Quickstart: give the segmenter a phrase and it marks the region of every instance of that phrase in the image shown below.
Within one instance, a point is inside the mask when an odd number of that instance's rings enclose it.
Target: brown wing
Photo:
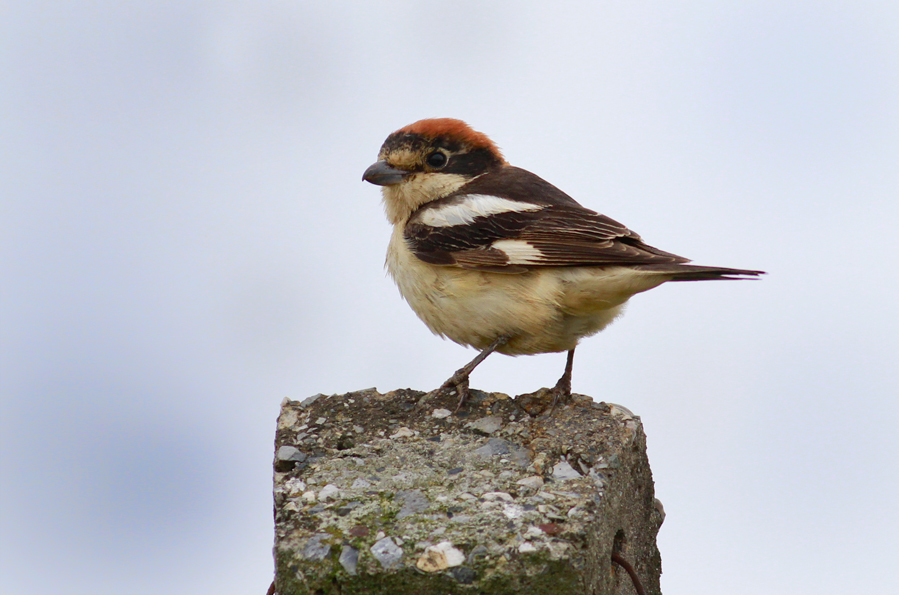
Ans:
[[[462,191],[425,205],[413,214],[405,229],[405,239],[416,257],[429,263],[520,274],[534,267],[636,265],[687,263],[688,259],[665,252],[644,244],[638,235],[614,220],[583,207],[560,190],[538,177],[518,168],[508,167],[484,175],[467,184]]]

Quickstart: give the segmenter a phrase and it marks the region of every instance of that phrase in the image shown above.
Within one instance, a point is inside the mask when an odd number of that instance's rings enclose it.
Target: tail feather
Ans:
[[[635,267],[636,269],[655,272],[671,276],[670,281],[691,281],[714,280],[736,280],[755,279],[766,273],[764,271],[702,266],[682,264],[661,265],[646,265]]]

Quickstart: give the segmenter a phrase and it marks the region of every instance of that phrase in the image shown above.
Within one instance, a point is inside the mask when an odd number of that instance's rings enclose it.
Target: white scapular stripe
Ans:
[[[543,255],[541,251],[527,242],[522,240],[507,239],[503,240],[498,240],[492,243],[491,247],[500,250],[506,254],[509,259],[509,264],[537,264],[543,261]]]
[[[542,210],[546,205],[541,205],[511,200],[491,195],[472,194],[465,196],[461,202],[423,210],[421,217],[421,222],[426,225],[434,227],[446,227],[471,224],[476,218],[511,212],[526,212]]]

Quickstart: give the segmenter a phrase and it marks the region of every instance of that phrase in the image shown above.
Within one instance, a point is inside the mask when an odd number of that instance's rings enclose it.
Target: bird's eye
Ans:
[[[435,151],[426,156],[426,161],[429,166],[433,168],[438,169],[444,166],[447,161],[447,157],[445,153],[439,151]]]

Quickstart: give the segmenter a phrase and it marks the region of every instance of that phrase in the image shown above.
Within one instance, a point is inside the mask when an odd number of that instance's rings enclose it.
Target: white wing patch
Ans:
[[[517,264],[521,265],[532,264],[540,264],[544,259],[544,255],[540,250],[523,240],[505,239],[493,242],[491,247],[499,250],[506,254],[509,260],[509,264]]]
[[[438,208],[428,208],[423,210],[420,217],[421,223],[433,227],[449,227],[459,225],[467,225],[473,223],[476,218],[511,212],[526,212],[539,211],[547,206],[512,200],[490,195],[472,194],[465,196],[461,202],[442,206]]]

